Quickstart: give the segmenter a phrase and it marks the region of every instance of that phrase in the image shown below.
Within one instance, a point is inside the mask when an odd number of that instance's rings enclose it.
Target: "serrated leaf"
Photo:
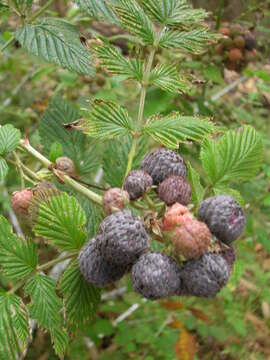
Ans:
[[[119,0],[120,6],[113,6],[113,9],[118,17],[122,26],[128,31],[138,36],[145,44],[149,45],[153,45],[155,37],[155,33],[153,24],[135,0]]]
[[[36,245],[29,241],[24,241],[23,239],[19,239],[12,231],[12,229],[8,221],[2,216],[0,216],[0,265],[4,274],[9,278],[13,280],[18,280],[24,278],[35,270],[37,265],[37,252]]]
[[[190,185],[192,189],[192,203],[194,203],[196,207],[197,206],[200,204],[204,197],[205,190],[201,184],[200,180],[200,176],[198,172],[193,168],[189,162],[188,163],[187,165],[188,169],[188,180]]]
[[[20,141],[21,135],[20,131],[13,126],[13,125],[8,124],[3,126],[0,125],[0,155],[4,156],[5,155],[13,151],[18,146]]]
[[[99,100],[95,100],[93,104],[92,108],[84,121],[84,127],[86,134],[92,137],[99,139],[112,138],[118,136],[123,136],[131,132],[132,132],[132,121],[129,116],[127,110],[120,106],[114,103],[107,101]]]
[[[216,131],[215,125],[208,120],[189,116],[182,116],[178,113],[172,113],[174,114],[164,117],[153,117],[149,119],[147,123],[144,127],[144,133],[149,135],[155,140],[170,148],[178,148],[180,142],[183,142],[187,140],[200,141],[207,135]]]
[[[229,130],[221,139],[215,140],[205,139],[201,152],[201,158],[203,166],[214,187],[220,187],[232,182],[237,182],[249,180],[257,174],[261,166],[263,159],[263,145],[261,137],[256,131],[255,129],[249,126],[245,126],[237,131]]]
[[[98,57],[101,61],[103,65],[111,74],[122,75],[129,79],[135,79],[141,81],[143,77],[143,61],[136,59],[129,59],[121,54],[121,51],[117,48],[113,46],[107,45],[103,45],[96,48],[96,53]]]
[[[61,314],[62,304],[60,298],[56,294],[56,285],[54,280],[47,276],[37,273],[36,275],[26,282],[24,289],[25,293],[31,297],[31,303],[28,305],[31,318],[36,319],[42,327],[48,329],[59,326],[61,322]]]
[[[86,282],[80,272],[77,261],[74,261],[65,271],[62,276],[60,282],[60,289],[63,294],[64,298],[64,303],[66,314],[68,324],[72,331],[75,332],[82,330],[92,319],[95,312],[100,301],[100,290],[96,288],[90,284]]]
[[[67,349],[69,342],[69,338],[68,334],[64,328],[59,328],[55,327],[50,329],[50,333],[54,349],[56,353],[59,357],[63,357]]]
[[[126,170],[126,166],[128,159],[128,155],[131,147],[132,141],[131,137],[128,136],[121,139],[121,146],[119,146],[119,140],[113,140],[109,141],[105,149],[103,159],[104,180],[112,187],[122,187],[123,182],[125,175]],[[140,136],[136,154],[133,163],[133,169],[139,166],[140,161],[145,154],[146,151],[147,137]]]
[[[92,17],[98,19],[103,19],[110,22],[114,23],[118,23],[118,19],[117,18],[113,12],[110,5],[114,4],[116,2],[112,0],[73,0],[74,4],[75,3]]]
[[[89,51],[84,48],[80,41],[78,33],[75,26],[61,19],[51,18],[44,18],[35,24],[25,24],[24,27],[17,30],[15,36],[22,46],[26,48],[31,54],[41,57],[49,62],[55,63],[79,74],[94,75],[94,69]]]
[[[78,251],[84,243],[86,238],[86,234],[83,227],[86,222],[85,214],[83,210],[75,197],[70,196],[65,193],[58,196],[54,196],[39,205],[39,214],[36,225],[34,227],[35,235],[42,236],[45,238],[52,244],[62,250],[71,251]]]
[[[180,76],[175,65],[171,64],[159,64],[152,70],[150,74],[149,81],[151,82],[158,87],[166,91],[174,93],[181,92],[183,93],[188,91],[189,87],[187,80]]]
[[[213,190],[216,196],[217,195],[224,195],[224,194],[232,196],[243,208],[245,206],[245,202],[240,192],[236,190],[231,188],[221,187],[215,187]]]
[[[8,172],[8,166],[6,160],[0,157],[0,182],[3,181],[6,176]]]
[[[197,54],[201,53],[207,49],[207,45],[214,39],[213,33],[209,32],[208,28],[202,27],[202,28],[190,30],[190,31],[166,30],[162,34],[160,38],[159,45],[161,48],[174,49],[172,48],[183,50],[192,53]]]
[[[188,3],[184,0],[140,0],[140,2],[145,9],[155,21],[157,21],[162,24],[170,26],[183,25],[190,23],[197,23],[202,21],[208,15],[205,10],[201,9],[192,9]]]
[[[68,102],[57,96],[50,104],[41,118],[39,131],[42,145],[43,145],[45,156],[50,156],[51,146],[56,142],[62,145],[64,155],[69,157],[74,161],[77,173],[82,176],[89,178],[89,174],[97,169],[99,165],[99,160],[98,147],[94,141],[89,141],[89,138],[80,131],[73,130],[67,131],[64,125],[65,124],[73,123],[80,118],[79,112]]]
[[[21,298],[14,294],[10,294],[0,291],[0,358],[14,360],[18,359],[18,356],[21,355],[26,345],[29,336],[28,315],[25,308]]]
[[[78,195],[78,201],[79,201],[86,215],[86,223],[85,228],[86,226],[87,237],[90,238],[94,237],[98,230],[99,226],[101,222],[104,218],[104,213],[102,207],[99,206],[94,203],[89,201],[88,199],[83,196]]]

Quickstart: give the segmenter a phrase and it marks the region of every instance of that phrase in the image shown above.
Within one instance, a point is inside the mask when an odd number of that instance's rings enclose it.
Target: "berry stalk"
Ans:
[[[69,185],[82,194],[88,198],[89,200],[102,206],[102,196],[101,196],[90,190],[86,187],[80,184],[69,176],[64,174],[62,175],[61,173],[61,180],[65,182],[64,183]],[[47,169],[52,170],[54,164],[43,155],[30,145],[28,139],[20,140],[20,144],[23,148],[25,150],[42,163]],[[57,172],[53,172],[57,175],[58,175]]]
[[[159,43],[160,38],[163,28],[161,28],[156,34],[156,38],[150,53],[149,56],[148,61],[145,61],[145,69],[143,79],[141,85],[141,91],[139,105],[138,115],[137,120],[135,124],[135,132],[133,136],[133,140],[129,154],[125,177],[128,175],[132,168],[133,161],[136,153],[137,141],[139,135],[138,131],[140,128],[143,122],[143,118],[145,103],[147,86],[148,86],[149,77],[153,63],[155,54]]]

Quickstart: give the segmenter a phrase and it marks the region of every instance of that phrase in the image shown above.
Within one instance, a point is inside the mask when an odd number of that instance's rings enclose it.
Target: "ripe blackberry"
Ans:
[[[128,192],[123,190],[119,188],[111,188],[105,192],[103,196],[102,203],[104,211],[107,215],[112,213],[114,208],[117,209],[122,210],[126,206],[129,201],[129,196]]]
[[[131,200],[135,200],[139,198],[152,186],[153,182],[152,178],[149,174],[142,170],[134,170],[129,173],[125,180],[124,184],[124,188],[128,193],[130,197]]]
[[[250,51],[251,51],[256,48],[257,44],[256,39],[252,33],[248,32],[245,35],[245,48]]]
[[[78,260],[80,270],[86,281],[93,284],[98,287],[103,287],[112,283],[120,279],[124,275],[128,268],[114,264],[111,264],[106,261],[98,249],[97,244],[100,241],[102,241],[100,237],[96,238],[92,239],[88,242],[86,244],[79,253]]]
[[[229,244],[235,240],[240,236],[244,229],[246,222],[245,216],[242,208],[235,199],[228,195],[218,195],[207,199],[202,202],[198,210],[198,218],[207,224],[210,230],[218,239],[227,244]]]
[[[180,288],[179,294],[186,295],[201,297],[214,297],[228,281],[230,274],[230,270],[229,266],[224,258],[219,254],[212,253],[208,253],[203,255],[200,259],[196,260],[190,260],[185,263],[181,269],[182,291]]]
[[[184,224],[173,229],[169,235],[172,241],[173,249],[177,255],[183,255],[187,259],[192,259],[200,257],[207,252],[211,239],[211,234],[207,226],[203,223],[195,219],[192,219]]]
[[[141,254],[149,248],[149,243],[150,239],[143,224],[139,218],[133,216],[130,210],[123,210],[115,213],[105,218],[102,222],[99,229],[99,233],[102,237],[102,241],[98,242],[98,246],[105,259],[111,263],[114,263],[124,265],[130,265],[134,263]]]
[[[171,176],[167,178],[163,181],[163,182],[159,184],[158,190],[158,194],[161,200],[162,200],[169,206],[178,203],[183,205],[187,205],[190,201],[191,195],[192,190],[189,184],[185,178],[180,176]]]
[[[230,246],[226,249],[222,250],[220,254],[226,261],[229,266],[230,270],[234,269],[233,268],[236,257],[236,253],[235,249],[231,246]]]
[[[156,150],[145,156],[141,164],[141,169],[148,173],[152,177],[154,185],[157,185],[162,182],[166,178],[172,175],[181,176],[186,176],[187,172],[186,166],[184,161],[180,155],[176,152],[165,148],[160,149]]]
[[[142,255],[132,268],[131,274],[131,278],[133,289],[144,297],[152,300],[164,298],[175,294],[181,287],[180,270],[176,261],[172,258],[164,254],[156,252],[153,252]]]

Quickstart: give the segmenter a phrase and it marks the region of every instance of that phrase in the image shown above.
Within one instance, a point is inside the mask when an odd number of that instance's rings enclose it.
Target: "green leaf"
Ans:
[[[12,229],[8,221],[2,216],[0,216],[0,265],[4,274],[9,278],[13,280],[18,280],[24,278],[35,270],[37,265],[37,252],[36,245],[29,241],[24,241],[23,239],[19,239],[12,231]]]
[[[188,179],[190,186],[191,184],[192,192],[192,203],[194,203],[196,207],[197,206],[200,204],[204,197],[205,190],[201,184],[200,180],[200,176],[198,172],[193,168],[189,162],[188,163],[187,165],[188,169]]]
[[[149,135],[155,140],[170,148],[178,148],[180,142],[183,142],[187,140],[200,141],[207,135],[216,131],[215,125],[206,119],[202,119],[194,117],[188,116],[182,116],[178,113],[174,113],[165,117],[159,117],[155,116],[149,119],[147,123],[144,127],[144,133]]]
[[[131,147],[132,141],[131,137],[128,136],[121,139],[121,147],[118,140],[113,140],[109,141],[105,149],[103,159],[104,180],[112,187],[122,187],[123,182],[125,175],[126,170],[126,166],[128,159],[128,155]],[[146,151],[147,137],[142,137],[142,135],[139,139],[138,149],[135,158],[133,162],[133,168],[138,167],[142,158],[145,154]]]
[[[3,126],[0,125],[0,155],[5,155],[13,151],[18,146],[20,141],[21,135],[20,131],[13,126],[13,125],[8,124]]]
[[[110,22],[114,23],[118,23],[117,17],[115,15],[112,10],[110,5],[116,2],[112,0],[73,0],[73,2],[77,4],[80,8],[85,11],[92,17],[98,19],[103,19]]]
[[[82,45],[77,31],[75,26],[61,19],[51,18],[44,18],[35,24],[25,24],[24,27],[17,30],[15,36],[22,46],[26,48],[31,54],[41,57],[49,62],[55,63],[79,74],[94,75],[94,69],[92,65],[91,55]]]
[[[209,178],[214,186],[217,187],[223,186],[231,182],[237,182],[249,180],[257,174],[262,164],[263,158],[263,145],[261,137],[256,131],[255,129],[249,126],[245,126],[237,131],[229,130],[221,139],[215,140],[205,139],[205,140],[202,146],[201,155],[202,164]]]
[[[239,191],[236,190],[231,188],[221,187],[215,187],[213,190],[215,194],[216,195],[220,195],[224,194],[232,196],[243,208],[245,206],[245,202],[242,196]]]
[[[198,54],[206,50],[208,45],[213,39],[213,34],[209,32],[208,28],[203,27],[189,31],[166,30],[162,33],[159,44],[160,47],[169,49],[173,48],[177,49],[184,50],[191,53]]]
[[[62,358],[64,356],[68,346],[69,342],[69,338],[68,334],[64,328],[60,328],[54,327],[49,329],[50,333],[53,344],[54,349],[57,355]]]
[[[200,22],[205,19],[208,14],[202,9],[192,9],[189,5],[185,0],[141,0],[142,5],[145,9],[150,15],[153,19],[162,24],[172,26],[181,25],[185,25],[189,23],[196,23]]]
[[[189,86],[188,82],[184,78],[180,76],[175,65],[171,64],[159,64],[151,71],[149,81],[151,82],[158,87],[166,91],[174,93],[181,92],[187,92],[189,88]]]
[[[39,215],[34,230],[36,235],[45,237],[52,244],[62,250],[71,251],[76,251],[80,249],[84,243],[86,238],[86,234],[83,228],[83,226],[86,222],[85,214],[83,210],[75,197],[70,196],[65,193],[58,196],[54,196],[46,201],[41,203],[39,209]]]
[[[98,148],[94,141],[89,141],[89,137],[81,132],[74,130],[67,131],[64,125],[65,124],[73,123],[80,118],[79,112],[68,102],[59,97],[55,97],[41,118],[39,131],[42,145],[43,145],[45,155],[49,157],[52,145],[57,142],[62,146],[64,154],[69,157],[74,161],[77,171],[80,176],[87,176],[89,179],[89,174],[97,169],[99,165],[99,158],[97,150]]]
[[[3,181],[6,176],[8,172],[8,166],[6,160],[0,157],[0,182]]]
[[[60,298],[56,294],[56,285],[53,279],[47,276],[39,273],[26,282],[24,289],[25,293],[31,297],[31,302],[29,305],[30,316],[38,321],[41,326],[49,329],[55,327],[61,323],[61,314],[62,304]]]
[[[208,65],[204,70],[204,75],[205,79],[213,81],[215,83],[219,84],[223,84],[224,82],[223,75],[222,77],[221,69],[217,67],[212,65]]]
[[[63,294],[64,298],[64,303],[68,326],[75,332],[83,329],[93,318],[93,316],[97,309],[97,307],[100,301],[100,290],[96,288],[90,284],[86,282],[80,272],[77,261],[74,261],[64,272],[60,281],[60,289]]]
[[[90,112],[84,122],[85,132],[91,137],[104,140],[106,138],[112,138],[118,136],[123,136],[127,134],[132,131],[132,121],[129,116],[127,110],[120,106],[114,103],[107,101],[99,100],[95,100],[92,108]]]
[[[60,142],[54,142],[51,147],[50,149],[50,153],[49,157],[50,161],[55,162],[57,158],[58,158],[64,155],[63,148]]]
[[[149,45],[153,45],[155,37],[155,33],[153,24],[135,0],[118,0],[120,6],[113,6],[113,9],[118,17],[123,28],[139,37],[145,44]]]
[[[0,291],[0,359],[9,359],[14,360],[18,359],[24,350],[29,336],[28,315],[25,308],[21,298],[14,294],[10,294]]]
[[[110,73],[118,75],[122,75],[129,79],[135,79],[141,81],[143,77],[143,61],[136,59],[129,59],[123,56],[118,48],[108,45],[104,45],[96,47],[96,53],[98,57],[101,61],[103,65]]]

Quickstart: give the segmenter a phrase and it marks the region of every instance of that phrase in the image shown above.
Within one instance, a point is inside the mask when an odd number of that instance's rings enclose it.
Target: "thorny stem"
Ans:
[[[27,277],[20,281],[6,293],[9,295],[9,294],[13,294],[21,288],[26,282],[28,280],[33,277],[36,273],[37,272],[43,271],[48,269],[59,263],[60,263],[68,259],[72,259],[71,258],[78,253],[73,252],[71,253],[70,253],[65,256],[61,256],[42,265],[37,267],[36,271],[33,272],[28,275]]]
[[[135,126],[135,132],[133,136],[133,139],[130,151],[128,157],[128,161],[125,176],[126,177],[130,171],[132,167],[133,162],[136,152],[137,143],[139,135],[139,130],[143,123],[143,118],[145,103],[146,95],[146,91],[148,84],[150,72],[152,67],[154,58],[160,39],[161,34],[163,29],[161,28],[156,34],[156,38],[155,40],[147,61],[145,61],[145,69],[141,86],[141,91],[139,105],[138,115],[137,120]]]
[[[67,175],[64,174],[61,178],[61,180],[65,182],[64,183],[69,185],[79,192],[84,195],[90,200],[100,205],[102,205],[102,197],[94,192],[90,190],[86,187],[80,184]],[[34,157],[40,161],[44,166],[50,170],[53,170],[53,163],[31,146],[28,140],[26,139],[20,141],[20,145],[29,153]],[[56,171],[55,174],[57,175]]]
[[[50,0],[45,4],[35,13],[29,18],[29,23],[30,23],[37,19],[43,12],[47,10],[48,6],[49,8],[51,4],[52,4],[54,0]],[[14,42],[16,36],[12,35],[9,40],[5,43],[3,45],[0,49],[1,53],[2,52],[10,45]]]

